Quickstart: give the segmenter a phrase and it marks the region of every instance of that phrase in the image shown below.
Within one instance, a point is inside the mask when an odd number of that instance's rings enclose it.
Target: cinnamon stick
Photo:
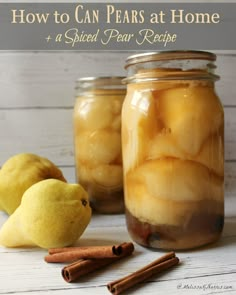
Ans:
[[[51,255],[64,252],[70,252],[76,250],[82,250],[90,248],[90,247],[91,246],[80,246],[78,247],[70,247],[56,248],[52,248],[48,249],[48,254]],[[92,246],[91,247],[95,248],[99,247],[101,246]]]
[[[112,248],[113,253],[119,255],[122,249],[121,248],[122,243],[118,245],[114,245],[98,246],[88,246],[70,247],[56,248],[52,248],[48,249],[48,254],[51,255],[64,252],[78,251],[87,250],[87,249],[92,250],[99,250],[103,247],[104,249],[107,248],[109,249]]]
[[[130,277],[134,275],[139,272],[142,272],[150,268],[163,262],[175,257],[175,252],[172,251],[160,257],[147,265],[131,274],[123,278],[121,278],[107,285],[108,287],[109,289],[110,287],[110,286],[118,283],[126,278]]]
[[[146,280],[152,276],[173,266],[179,264],[179,260],[177,256],[176,258],[174,252],[170,252],[144,267],[133,273],[127,276],[110,283],[107,285],[108,289],[112,294],[117,295],[131,287],[137,284]]]
[[[61,263],[66,262],[72,262],[81,259],[95,259],[112,258],[116,256],[118,256],[122,254],[124,244],[120,244],[122,245],[106,246],[98,246],[79,248],[81,247],[60,248],[64,250],[61,250],[57,249],[56,252],[52,251],[56,254],[51,254],[44,257],[46,258],[44,258],[46,262],[56,263],[61,262]],[[59,251],[63,251],[64,252],[59,252]]]
[[[126,243],[122,244],[122,253],[118,256],[113,256],[112,258],[96,259],[90,259],[80,260],[73,263],[67,266],[62,269],[62,275],[66,282],[71,282],[75,281],[82,276],[92,272],[103,267],[119,260],[120,259],[128,256],[131,255],[134,250],[134,246],[133,243]]]

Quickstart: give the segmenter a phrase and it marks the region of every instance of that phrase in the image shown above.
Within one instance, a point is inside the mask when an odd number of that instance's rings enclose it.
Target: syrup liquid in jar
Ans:
[[[76,100],[74,108],[74,140],[75,150],[76,172],[78,182],[88,191],[91,207],[101,213],[120,213],[124,212],[123,184],[122,157],[121,146],[121,110],[126,91],[126,86],[122,84],[123,77],[90,77],[86,78],[82,78],[77,81],[76,94]]]
[[[188,249],[204,245],[217,240],[220,236],[223,228],[224,218],[224,117],[222,105],[215,91],[214,83],[219,77],[214,74],[216,56],[210,52],[192,51],[147,53],[132,56],[127,59],[126,67],[128,74],[126,81],[127,85],[127,94],[124,102],[122,114],[122,140],[126,218],[127,228],[132,238],[138,243],[147,247],[166,249]]]

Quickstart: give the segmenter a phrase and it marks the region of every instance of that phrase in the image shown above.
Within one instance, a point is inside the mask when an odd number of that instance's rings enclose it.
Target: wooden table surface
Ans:
[[[16,294],[43,295],[54,294],[61,295],[84,294],[88,295],[101,294],[110,294],[106,287],[107,283],[124,276],[136,270],[163,255],[162,251],[149,250],[135,244],[135,252],[131,257],[120,261],[84,277],[75,283],[66,283],[61,276],[61,270],[64,264],[48,264],[43,260],[47,250],[37,248],[25,249],[12,249],[0,248],[0,294]],[[155,276],[144,283],[140,284],[124,293],[125,294],[199,294],[236,294],[236,200],[233,196],[226,199],[226,212],[225,225],[222,238],[217,242],[211,245],[195,250],[176,253],[181,261],[180,265],[161,275]],[[125,224],[125,218],[123,214],[117,215],[98,215],[94,214],[91,222],[83,235],[78,242],[78,245],[101,245],[117,243],[130,240]],[[7,217],[2,211],[0,214],[0,227],[7,218]]]

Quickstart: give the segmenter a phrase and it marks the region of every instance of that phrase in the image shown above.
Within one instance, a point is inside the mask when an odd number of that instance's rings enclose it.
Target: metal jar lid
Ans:
[[[125,68],[127,68],[132,65],[140,63],[149,62],[161,61],[176,60],[190,60],[194,59],[203,60],[215,61],[216,59],[216,55],[210,52],[205,51],[185,50],[178,50],[176,51],[166,51],[154,52],[142,53],[129,56],[126,60],[126,63]]]

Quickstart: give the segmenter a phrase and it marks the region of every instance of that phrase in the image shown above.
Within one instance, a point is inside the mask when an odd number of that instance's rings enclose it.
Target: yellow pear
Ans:
[[[87,192],[78,184],[70,184],[54,179],[50,179],[40,181],[32,186],[24,193],[21,204],[16,210],[8,219],[0,230],[0,244],[6,247],[38,246],[44,248],[64,247],[73,244],[82,234],[86,228],[91,218],[91,209],[89,205]]]
[[[20,204],[22,196],[27,189],[34,184],[42,180],[52,178],[61,180],[66,182],[66,181],[60,169],[57,168],[52,162],[47,159],[33,154],[27,153],[22,153],[14,156],[7,160],[0,171],[0,209],[8,213],[8,214],[12,214],[15,210]]]

